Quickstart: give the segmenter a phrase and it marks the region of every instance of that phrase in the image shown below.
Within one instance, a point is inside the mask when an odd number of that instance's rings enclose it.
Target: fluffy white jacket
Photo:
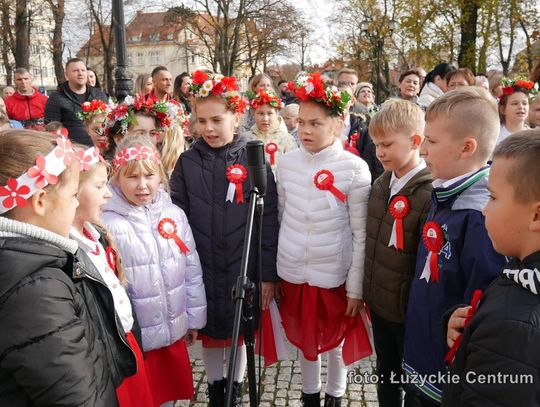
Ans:
[[[365,250],[367,207],[370,191],[371,175],[367,164],[360,158],[344,150],[340,142],[336,140],[333,145],[316,154],[311,154],[302,147],[283,156],[277,168],[277,179],[280,225],[277,261],[278,275],[286,281],[297,284],[305,283],[323,288],[335,288],[346,282],[347,297],[362,299],[362,284]],[[318,189],[314,183],[314,174],[324,169],[331,171],[335,178],[334,185],[347,196],[346,202],[342,202],[336,199],[337,208],[332,208],[326,195],[332,192]]]

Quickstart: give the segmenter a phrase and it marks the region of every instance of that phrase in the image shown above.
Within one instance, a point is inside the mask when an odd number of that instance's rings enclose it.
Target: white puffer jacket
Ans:
[[[333,145],[316,154],[309,153],[302,147],[283,156],[278,166],[277,172],[280,224],[277,263],[278,275],[286,281],[297,284],[305,283],[322,288],[335,288],[346,282],[347,297],[362,299],[362,284],[365,250],[367,207],[370,191],[371,175],[367,164],[360,158],[344,150],[340,142],[336,141]],[[332,192],[319,190],[314,184],[314,175],[324,169],[331,171],[335,178],[334,185],[348,197],[345,202],[337,200],[337,208],[332,208],[326,196]]]
[[[170,345],[183,337],[189,329],[202,329],[206,324],[206,298],[202,275],[202,269],[191,230],[186,216],[182,210],[172,203],[168,194],[164,191],[159,191],[153,203],[145,206],[136,207],[129,204],[125,199],[121,191],[115,185],[110,184],[112,196],[104,207],[103,219],[114,239],[120,253],[128,282],[127,292],[132,302],[142,333],[143,350],[148,351]],[[162,218],[172,218],[177,225],[177,234],[190,250],[185,256],[173,239],[166,239],[159,234],[158,225]]]

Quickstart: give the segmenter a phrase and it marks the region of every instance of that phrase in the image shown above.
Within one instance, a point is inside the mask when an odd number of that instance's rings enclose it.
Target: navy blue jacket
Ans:
[[[191,149],[182,154],[171,176],[171,195],[173,202],[185,211],[192,229],[203,270],[203,277],[207,299],[207,326],[200,332],[217,339],[225,339],[231,337],[234,317],[234,303],[231,298],[231,291],[239,274],[248,211],[249,189],[249,180],[243,183],[245,203],[225,202],[229,183],[226,177],[226,168],[233,164],[240,164],[247,168],[246,148],[247,138],[239,136],[231,143],[221,148],[213,149],[202,139],[197,140]],[[267,187],[263,220],[262,241],[263,281],[278,281],[276,263],[278,233],[276,184],[271,168],[267,164]],[[258,228],[254,227],[248,274],[252,278],[256,276],[256,238]]]
[[[487,179],[490,167],[485,167],[468,177],[461,180],[446,188],[434,188],[432,198],[432,207],[426,221],[434,220],[442,227],[446,235],[445,242],[439,253],[439,282],[421,280],[428,252],[422,240],[419,245],[415,273],[410,294],[405,325],[405,336],[403,368],[409,379],[411,385],[433,401],[441,402],[442,384],[436,377],[422,385],[415,380],[415,374],[428,375],[436,375],[440,372],[445,372],[444,358],[447,351],[446,340],[440,329],[440,322],[445,311],[457,304],[470,303],[474,291],[478,289],[484,290],[497,276],[500,269],[504,262],[504,257],[495,252],[485,229],[485,220],[481,212],[488,200]]]

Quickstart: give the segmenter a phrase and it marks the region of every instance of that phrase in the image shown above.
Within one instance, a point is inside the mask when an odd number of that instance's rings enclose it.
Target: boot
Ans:
[[[341,403],[342,397],[334,397],[327,394],[325,394],[324,407],[341,407]]]
[[[232,406],[242,406],[243,388],[243,382],[234,382],[233,385],[233,391]]]
[[[226,380],[224,379],[211,383],[208,383],[208,392],[209,402],[208,407],[223,407],[225,404],[225,392]]]
[[[303,404],[304,407],[320,407],[320,393],[308,394],[302,392],[301,400]]]

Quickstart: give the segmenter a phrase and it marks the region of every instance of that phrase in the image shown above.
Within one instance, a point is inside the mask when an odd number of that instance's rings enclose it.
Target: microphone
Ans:
[[[264,143],[260,140],[254,140],[247,142],[246,146],[248,173],[251,186],[257,188],[260,197],[264,196],[266,192],[267,182],[266,161],[265,163]]]

